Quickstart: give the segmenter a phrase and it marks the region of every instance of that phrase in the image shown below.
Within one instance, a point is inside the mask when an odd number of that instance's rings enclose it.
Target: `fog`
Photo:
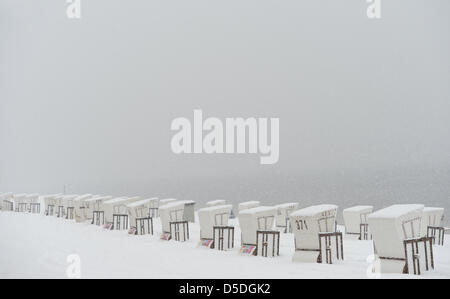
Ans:
[[[260,200],[267,203],[299,201],[304,205],[322,202],[337,203],[342,207],[357,203],[372,203],[378,207],[395,202],[418,202],[449,207],[450,187],[450,2],[446,0],[382,1],[382,18],[378,20],[367,19],[367,1],[309,0],[305,1],[231,0],[224,1],[190,0],[156,1],[82,0],[81,19],[67,19],[65,1],[0,0],[0,191],[51,193],[55,192],[153,196],[170,196],[203,201],[221,198],[235,202],[245,200]],[[193,109],[202,109],[205,117],[276,117],[280,119],[280,156],[277,165],[261,165],[257,154],[173,154],[170,147],[172,119],[179,117],[193,118]]]

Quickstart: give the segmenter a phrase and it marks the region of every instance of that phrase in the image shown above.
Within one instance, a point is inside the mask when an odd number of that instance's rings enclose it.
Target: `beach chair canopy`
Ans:
[[[427,236],[428,226],[434,227],[440,227],[444,216],[444,208],[434,207],[425,207],[423,211],[422,228],[422,236]]]
[[[232,205],[222,205],[220,206],[213,206],[205,208],[199,209],[198,214],[200,225],[200,237],[203,239],[213,239],[213,226],[227,226],[232,207]]]
[[[367,216],[373,212],[373,206],[363,205],[356,206],[352,207],[343,210],[343,215],[346,233],[351,234],[360,234],[360,224],[367,224]]]
[[[137,218],[145,218],[149,216],[149,209],[153,202],[159,200],[156,197],[140,200],[127,204],[127,207],[128,215],[130,215],[130,223],[135,224]]]
[[[162,228],[163,233],[171,232],[170,231],[170,222],[175,222],[184,221],[184,212],[185,204],[182,202],[173,201],[175,202],[170,202],[166,204],[159,207],[159,210]]]
[[[275,206],[277,209],[276,225],[281,227],[287,225],[287,219],[291,213],[297,209],[298,209],[299,204],[297,203],[284,203]]]
[[[421,227],[424,206],[420,204],[400,204],[398,205],[393,205],[375,212],[369,215],[368,218],[369,227],[372,234],[376,252],[379,256],[387,258],[404,258],[405,252],[403,241],[407,239],[418,238],[422,234]]]
[[[242,244],[256,245],[256,233],[258,230],[263,231],[273,231],[275,224],[275,218],[277,214],[277,207],[262,206],[246,209],[239,212],[238,218],[241,231],[241,240]]]
[[[102,206],[106,223],[110,223],[113,222],[113,216],[114,214],[123,215],[127,215],[127,205],[140,199],[141,198],[137,196],[135,197],[120,197],[104,201],[102,204]]]

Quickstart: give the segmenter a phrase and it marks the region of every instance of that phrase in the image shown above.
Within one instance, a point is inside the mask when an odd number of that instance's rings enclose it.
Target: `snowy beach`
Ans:
[[[161,228],[159,218],[154,220],[154,235],[135,236],[128,235],[126,231],[109,231],[88,222],[82,223],[44,215],[9,212],[0,212],[0,271],[0,278],[67,278],[68,256],[79,255],[81,264],[81,278],[240,278],[286,278],[290,279],[305,278],[373,278],[373,273],[366,274],[370,266],[368,259],[373,253],[372,241],[361,241],[345,238],[344,243],[345,260],[332,265],[309,263],[293,263],[294,241],[292,234],[281,234],[280,257],[267,258],[243,255],[239,253],[240,231],[237,219],[232,219],[230,224],[236,226],[235,247],[232,251],[218,251],[199,246],[199,222],[189,224],[191,238],[186,242],[165,241],[160,240]],[[380,278],[450,278],[450,244],[448,240],[444,246],[434,246],[435,269],[419,276],[395,274],[382,274]]]

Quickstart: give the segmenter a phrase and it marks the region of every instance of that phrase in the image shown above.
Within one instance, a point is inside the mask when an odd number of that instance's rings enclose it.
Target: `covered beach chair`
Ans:
[[[31,213],[35,214],[39,214],[40,213],[40,209],[39,194],[28,194],[25,199],[28,205],[28,211]]]
[[[162,229],[162,234],[161,239],[166,240],[172,240],[179,241],[183,242],[189,239],[189,222],[184,219],[184,211],[185,205],[183,202],[173,201],[159,207],[159,211]]]
[[[8,193],[4,193],[0,195],[0,199],[1,201],[0,203],[2,212],[3,211],[12,211],[14,210],[13,193],[9,192]]]
[[[246,209],[248,209],[260,206],[260,202],[258,201],[249,201],[245,202],[239,203],[238,208],[238,213]]]
[[[51,194],[49,195],[45,195],[43,196],[44,206],[44,214],[47,216],[53,216],[56,214],[57,204],[57,197],[59,197],[63,195],[61,194]]]
[[[105,216],[103,208],[103,202],[113,199],[113,196],[92,196],[94,197],[84,200],[85,204],[86,214],[88,215],[92,215],[91,218],[91,224],[95,224],[96,225],[101,226],[105,224]]]
[[[433,244],[440,245],[444,245],[445,228],[441,224],[444,218],[444,208],[434,207],[424,207],[424,211],[422,227],[422,236],[432,237],[433,241]]]
[[[150,214],[150,206],[154,203],[157,198],[151,198],[147,199],[140,200],[127,204],[127,210],[129,217],[130,225],[130,229],[129,233],[137,235],[152,234],[153,236],[153,218]]]
[[[28,210],[28,204],[26,200],[26,198],[27,194],[23,193],[21,194],[14,194],[13,196],[14,208],[16,212],[27,212]]]
[[[64,208],[65,215],[65,219],[72,220],[74,219],[74,215],[75,205],[74,201],[79,195],[72,194],[70,195],[65,195],[63,196],[61,201]]]
[[[80,223],[86,221],[88,214],[86,210],[86,205],[85,201],[88,199],[93,198],[93,194],[85,194],[75,198],[73,201],[74,207],[74,218],[76,222]]]
[[[290,219],[295,241],[295,252],[293,258],[293,262],[303,262],[324,263],[331,264],[334,260],[344,260],[343,249],[343,242],[342,233],[336,231],[336,225],[337,205],[323,204],[308,207],[291,213]]]
[[[232,209],[232,205],[220,205],[203,208],[198,210],[198,214],[200,226],[200,235],[201,245],[220,250],[228,250],[234,248],[234,227],[228,226],[228,222]]]
[[[379,266],[379,272],[384,273],[390,273],[419,274],[423,271],[434,269],[432,238],[422,236],[422,231],[421,227],[422,223],[424,206],[419,204],[405,204],[403,205],[393,205],[375,212],[368,216],[369,227],[373,237],[375,254],[378,256]]]
[[[343,210],[343,217],[345,225],[345,234],[351,237],[356,237],[360,240],[368,240],[372,238],[369,232],[368,224],[367,220],[367,216],[373,212],[373,206],[363,205],[355,206]]]
[[[274,206],[277,208],[276,227],[281,230],[285,233],[291,233],[292,229],[290,224],[289,217],[292,212],[298,209],[299,204],[297,203],[283,203],[285,204],[281,204]]]
[[[55,199],[56,207],[55,213],[56,217],[60,218],[65,216],[65,212],[64,201],[63,202],[64,195],[57,195],[59,196],[55,196],[54,201]]]
[[[105,228],[112,230],[127,230],[129,227],[128,218],[127,205],[140,199],[137,195],[136,197],[120,197],[104,201],[102,205],[104,213],[105,221]]]
[[[238,217],[241,233],[241,248],[240,252],[242,253],[267,257],[279,256],[279,250],[280,232],[275,229],[275,220],[277,213],[277,207],[261,206],[253,208],[246,209],[239,212]]]
[[[226,205],[226,201],[224,200],[219,200],[221,199],[217,200],[208,201],[206,204],[207,207],[217,206]]]

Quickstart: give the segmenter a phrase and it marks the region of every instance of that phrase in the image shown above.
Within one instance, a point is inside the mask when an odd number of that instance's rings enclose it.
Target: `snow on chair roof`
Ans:
[[[209,201],[205,204],[208,206],[212,206],[225,205],[226,203],[226,201],[224,200],[218,199],[220,200],[215,200]]]
[[[6,192],[8,193],[4,193],[0,195],[0,199],[6,199],[13,198],[13,193],[11,192]]]
[[[238,207],[238,211],[241,211],[245,209],[248,209],[256,207],[260,205],[260,202],[258,201],[249,201],[245,202],[239,203]]]
[[[383,209],[377,211],[373,213],[368,217],[371,219],[387,219],[396,218],[404,215],[407,214],[419,211],[423,211],[424,207],[424,205],[420,204],[396,204]]]
[[[178,200],[174,198],[166,198],[164,199],[159,200],[159,204],[162,205],[164,205],[170,202],[173,202]]]
[[[327,204],[321,204],[323,205],[318,205],[312,206],[298,210],[292,213],[291,212],[291,217],[320,217],[323,213],[339,209],[337,205]]]
[[[28,195],[24,193],[20,193],[22,194],[14,194],[13,197],[16,198],[24,198]]]
[[[344,209],[343,212],[363,212],[374,209],[373,208],[373,206],[367,205],[358,205],[348,208]]]
[[[78,196],[73,200],[76,201],[82,201],[92,198],[92,194],[85,194],[83,195]]]
[[[89,202],[104,201],[108,200],[113,199],[113,196],[96,196],[98,197],[93,197],[86,200],[84,201]]]
[[[143,206],[151,202],[157,201],[159,199],[156,197],[152,197],[154,198],[151,198],[140,200],[127,204],[127,207],[131,208]]]

